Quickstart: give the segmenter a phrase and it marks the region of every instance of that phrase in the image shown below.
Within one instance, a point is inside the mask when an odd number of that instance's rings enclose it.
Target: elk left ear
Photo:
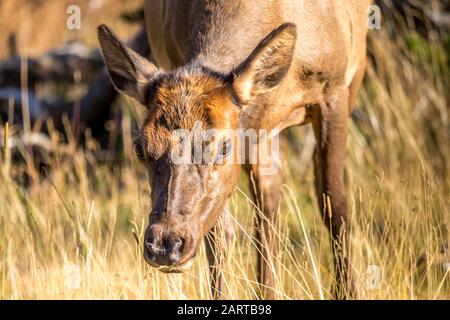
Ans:
[[[145,90],[147,86],[153,79],[158,72],[158,68],[149,61],[124,45],[114,33],[105,25],[98,26],[98,37],[105,64],[109,73],[112,82],[115,88],[120,92],[133,98],[145,106],[146,100],[146,94]]]
[[[239,65],[234,72],[235,76],[233,82],[233,86],[234,92],[240,103],[245,104],[260,94],[266,93],[274,89],[286,75],[291,65],[296,39],[296,26],[291,23],[285,23],[270,33],[267,37],[263,39],[246,60]]]

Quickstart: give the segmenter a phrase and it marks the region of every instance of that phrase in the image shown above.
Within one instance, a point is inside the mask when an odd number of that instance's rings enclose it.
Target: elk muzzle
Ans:
[[[179,231],[170,231],[161,224],[148,225],[145,235],[144,244],[144,256],[146,261],[152,266],[163,272],[181,272],[190,267],[192,261],[191,259],[195,254],[193,246],[192,236],[187,230]]]

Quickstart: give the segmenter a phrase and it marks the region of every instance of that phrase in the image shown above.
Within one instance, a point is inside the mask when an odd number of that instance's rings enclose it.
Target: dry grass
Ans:
[[[405,35],[389,37],[386,30],[371,31],[370,51],[373,57],[360,98],[359,110],[351,126],[346,171],[351,217],[352,262],[358,282],[359,297],[365,299],[450,299],[449,255],[446,251],[449,238],[447,230],[450,226],[450,177],[447,166],[450,161],[449,84],[448,55],[440,42],[422,40],[413,35],[405,42]],[[108,299],[210,299],[205,255],[202,250],[191,270],[183,275],[163,274],[146,266],[141,254],[141,242],[149,208],[148,184],[144,172],[133,157],[129,145],[125,144],[122,163],[118,165],[96,161],[96,145],[93,141],[86,150],[81,150],[72,142],[63,142],[54,134],[52,141],[55,153],[51,160],[52,170],[48,178],[37,181],[28,189],[21,188],[13,179],[22,171],[31,170],[25,164],[13,163],[7,158],[0,165],[0,299]],[[278,236],[281,246],[278,297],[282,299],[311,299],[328,298],[333,277],[328,235],[320,219],[313,190],[312,165],[310,159],[313,142],[310,128],[297,128],[290,131],[283,147],[287,156],[287,176],[282,207],[282,226]],[[227,290],[226,299],[255,299],[255,249],[252,229],[254,209],[243,181],[229,203],[236,233],[225,269]],[[382,274],[379,289],[368,287],[370,265],[378,265]],[[80,288],[72,288],[74,266],[80,270]],[[121,100],[121,107],[129,109],[131,101]],[[292,147],[290,143],[294,138],[301,147]],[[124,123],[130,123],[130,116],[125,116]]]

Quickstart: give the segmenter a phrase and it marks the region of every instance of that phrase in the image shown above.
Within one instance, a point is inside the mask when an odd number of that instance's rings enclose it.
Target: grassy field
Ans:
[[[371,58],[367,70],[367,75],[351,125],[346,173],[351,221],[352,261],[360,299],[450,299],[450,254],[448,250],[450,219],[450,130],[449,107],[450,89],[448,41],[420,35],[412,30],[390,34],[387,28],[370,31],[369,49]],[[203,249],[192,269],[183,274],[164,274],[147,266],[141,254],[143,234],[150,206],[148,183],[143,168],[137,163],[129,143],[124,144],[121,165],[97,160],[98,143],[91,140],[83,151],[72,141],[64,141],[55,132],[51,132],[53,153],[50,174],[45,178],[36,177],[34,183],[25,188],[16,180],[24,171],[36,176],[32,164],[13,162],[4,152],[0,164],[0,299],[210,299],[206,259]],[[314,143],[311,127],[300,127],[287,132],[282,144],[286,157],[286,183],[283,188],[282,226],[278,236],[281,246],[278,299],[329,299],[333,277],[328,235],[319,215],[314,193],[311,156]],[[255,208],[248,196],[245,176],[230,201],[230,210],[234,223],[235,235],[225,269],[226,290],[225,299],[254,299],[256,290],[255,276],[256,256],[252,227]],[[122,99],[117,104],[126,111],[123,123],[128,128],[137,107],[130,100]],[[89,19],[90,27],[77,37],[92,43],[92,29],[103,18]],[[9,127],[8,138],[13,137],[19,127]],[[380,270],[379,282],[375,281],[373,270]],[[130,141],[130,132],[124,132],[123,141]],[[3,142],[5,129],[1,126],[1,137]],[[58,41],[66,39],[62,34]]]

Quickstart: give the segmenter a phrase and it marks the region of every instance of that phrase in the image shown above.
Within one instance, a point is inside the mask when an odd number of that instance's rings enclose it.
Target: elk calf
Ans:
[[[225,206],[236,185],[241,167],[249,173],[254,198],[260,209],[255,222],[258,248],[258,279],[261,284],[260,295],[265,298],[276,298],[278,245],[275,233],[279,224],[280,189],[283,181],[279,157],[262,159],[276,170],[268,174],[260,161],[244,163],[217,162],[239,148],[240,142],[226,135],[209,141],[209,161],[175,162],[172,154],[179,154],[179,137],[174,132],[216,129],[223,133],[227,130],[247,129],[264,130],[275,133],[261,138],[247,150],[246,160],[253,157],[262,143],[269,143],[278,137],[276,133],[294,125],[312,124],[317,142],[313,160],[318,203],[325,223],[331,233],[336,277],[335,294],[336,298],[347,298],[353,293],[349,263],[347,203],[343,177],[348,118],[364,74],[366,54],[367,12],[369,1],[355,0],[294,1],[240,0],[146,0],[145,5],[146,23],[153,63],[123,45],[107,26],[99,26],[98,33],[105,63],[116,90],[135,99],[148,109],[148,114],[135,145],[136,154],[148,170],[151,188],[152,208],[145,236],[144,257],[149,264],[166,272],[180,271],[189,265],[207,234],[211,235],[206,242],[212,274],[213,297],[219,297],[221,290],[219,247],[226,251],[224,231],[227,227]],[[191,150],[183,151],[181,157],[195,153],[195,142]],[[182,139],[196,139],[193,132]]]

